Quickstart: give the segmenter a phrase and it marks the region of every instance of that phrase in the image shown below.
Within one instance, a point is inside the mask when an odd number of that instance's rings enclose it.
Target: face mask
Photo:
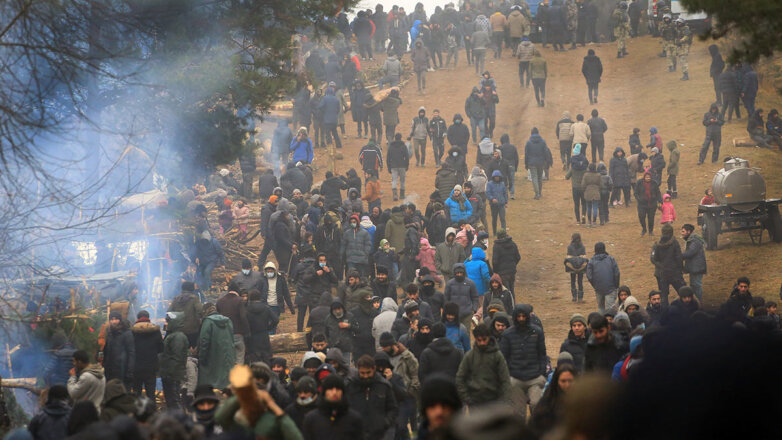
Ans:
[[[266,277],[270,279],[275,277],[275,273],[273,272],[266,272]]]
[[[432,333],[424,333],[418,332],[416,336],[416,339],[421,343],[425,345],[427,345],[431,342],[433,338],[431,334]]]
[[[452,155],[452,157],[458,157],[458,152],[453,152]]]
[[[242,269],[242,273],[245,275],[249,275],[251,271],[248,269]]]
[[[455,279],[460,282],[463,282],[465,278],[465,275],[463,274],[457,274],[456,276],[455,274]]]
[[[197,420],[200,422],[208,422],[213,420],[217,409],[216,405],[215,407],[211,409],[206,411],[197,409],[195,411]]]
[[[354,222],[351,222],[351,227],[356,228],[358,227],[358,224]]]
[[[309,405],[315,400],[313,396],[303,399],[301,398],[298,398],[296,399],[297,403],[302,406],[305,406]]]
[[[319,263],[319,267],[324,268],[322,267],[326,267],[327,263],[323,262],[319,262],[318,265]]]

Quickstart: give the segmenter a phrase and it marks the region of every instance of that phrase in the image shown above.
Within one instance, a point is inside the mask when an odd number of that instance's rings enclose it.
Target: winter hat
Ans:
[[[387,267],[380,265],[378,265],[376,270],[377,274],[383,274],[388,275],[389,272]]]
[[[308,392],[313,394],[317,394],[317,385],[315,381],[312,377],[308,376],[304,376],[297,383],[295,388],[297,393]]]
[[[109,320],[116,319],[122,320],[122,317],[120,313],[115,311],[112,311],[109,315]]]
[[[427,111],[426,110],[424,106],[421,106],[420,108],[419,106],[418,113],[423,112]]]
[[[463,192],[463,188],[462,186],[457,184],[457,185],[454,186],[453,189],[454,192],[458,190],[459,192]]]
[[[666,224],[662,226],[661,230],[661,234],[664,236],[672,236],[674,232],[673,229],[673,228],[670,224]]]
[[[446,330],[445,325],[441,322],[437,322],[432,325],[431,330],[431,334],[433,338],[438,338],[445,337],[446,335]]]
[[[636,335],[630,339],[629,346],[630,352],[631,354],[635,354],[638,347],[641,345],[643,337],[642,335]]]
[[[419,310],[419,305],[416,301],[410,300],[406,302],[404,306],[404,310],[405,314],[407,314],[411,313],[415,310]]]
[[[65,385],[61,384],[55,384],[50,387],[48,393],[48,398],[47,402],[52,402],[56,400],[66,400],[69,396],[68,391]]]
[[[393,365],[391,364],[390,357],[387,353],[381,350],[375,353],[374,357],[375,363],[378,369],[382,369],[389,368],[393,370]]]
[[[594,247],[594,253],[597,254],[602,254],[606,253],[605,246],[606,245],[602,242],[597,242]]]
[[[202,402],[206,401],[210,401],[219,402],[219,399],[215,393],[212,386],[208,384],[203,384],[198,386],[197,386],[194,392],[194,396],[193,407]]]
[[[432,325],[432,320],[428,318],[421,318],[418,323],[418,326],[419,330],[423,327],[427,327],[431,330],[433,323]]]
[[[601,313],[597,312],[592,312],[588,315],[587,320],[587,322],[590,323],[597,319],[603,318],[601,317],[603,316]]]
[[[447,314],[448,315],[455,315],[458,320],[459,314],[459,305],[453,302],[448,302],[444,304],[442,316],[444,320]]]
[[[659,153],[659,149],[657,147],[653,147],[651,150],[652,153]]]
[[[644,315],[639,311],[634,311],[629,314],[629,315],[631,326],[634,329],[639,328],[637,327],[642,326],[641,328],[645,328],[645,324]]]
[[[496,233],[496,238],[499,239],[503,239],[508,237],[507,233],[505,229],[499,228]]]
[[[437,404],[443,404],[448,406],[455,410],[461,409],[462,404],[458,394],[454,380],[442,374],[435,374],[426,379],[422,385],[421,394],[421,409],[424,414],[426,409]]]
[[[339,389],[343,391],[345,390],[345,385],[343,379],[337,374],[333,374],[326,377],[321,383],[321,390],[325,393],[326,390],[333,389]]]
[[[380,336],[379,341],[378,341],[380,346],[383,347],[393,346],[396,342],[395,338],[393,336],[390,332],[383,332]]]
[[[277,203],[279,198],[275,195],[271,195],[268,200],[268,202],[272,204],[276,204]]]
[[[571,316],[569,324],[572,326],[574,322],[580,322],[585,326],[587,326],[587,322],[585,318],[580,314],[576,313]]]
[[[670,199],[671,199],[671,195],[667,193],[663,195],[663,200]]]
[[[581,151],[581,145],[582,144],[578,143],[576,144],[575,144],[572,150],[572,155],[575,156],[580,155]]]
[[[566,351],[561,351],[563,352],[560,352],[557,358],[557,366],[561,365],[564,362],[568,362],[572,364],[574,363],[574,360],[573,355]]]
[[[613,327],[617,330],[625,330],[629,331],[631,329],[631,325],[629,317],[625,312],[617,312],[614,318]]]

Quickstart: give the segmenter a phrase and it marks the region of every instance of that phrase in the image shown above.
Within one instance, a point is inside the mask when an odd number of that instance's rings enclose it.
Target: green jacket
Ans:
[[[199,320],[201,315],[202,305],[198,297],[193,292],[183,292],[183,293],[175,297],[172,302],[167,311],[170,312],[184,312],[182,331],[186,334],[198,333],[200,324]]]
[[[488,402],[509,399],[510,377],[507,363],[501,353],[493,337],[488,346],[484,348],[476,346],[465,355],[459,366],[456,376],[456,385],[458,394],[464,403],[468,405],[475,405]]]
[[[532,79],[543,79],[547,78],[547,62],[540,55],[536,55],[530,62],[530,75]]]
[[[163,344],[163,352],[159,354],[160,376],[162,378],[172,379],[176,381],[183,381],[185,377],[186,364],[189,345],[187,337],[182,331],[184,320],[183,313],[171,313],[175,317],[170,319],[167,325],[166,334]]]
[[[236,396],[232,396],[221,403],[215,415],[215,421],[227,432],[252,431],[256,438],[265,438],[279,440],[303,440],[303,436],[293,421],[287,414],[277,417],[269,411],[264,412],[258,420],[252,430],[247,426],[236,421],[235,416],[240,409],[240,405]]]
[[[230,370],[235,364],[236,358],[234,348],[233,333],[233,326],[229,318],[219,314],[212,314],[203,319],[199,340],[198,360],[199,358],[198,385],[208,384],[217,389],[225,388],[229,384],[228,377]]]
[[[676,144],[674,143],[671,149],[671,145],[667,145],[668,149],[670,152],[668,158],[668,164],[667,169],[668,175],[678,175],[679,167],[680,152]]]
[[[571,167],[567,172],[565,178],[572,180],[572,188],[577,190],[584,189],[583,184],[583,177],[587,170],[575,170]]]

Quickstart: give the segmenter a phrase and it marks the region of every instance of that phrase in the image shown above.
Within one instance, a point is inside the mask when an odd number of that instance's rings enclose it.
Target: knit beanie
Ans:
[[[395,338],[393,336],[390,332],[383,332],[380,336],[379,340],[379,344],[382,348],[383,347],[393,346],[396,342]]]
[[[575,322],[580,322],[585,326],[587,326],[587,322],[585,318],[580,314],[576,313],[571,316],[569,323],[571,327]]]
[[[426,409],[439,403],[450,407],[455,410],[461,409],[462,404],[453,379],[441,374],[434,374],[424,381],[421,391],[421,409],[424,414]]]

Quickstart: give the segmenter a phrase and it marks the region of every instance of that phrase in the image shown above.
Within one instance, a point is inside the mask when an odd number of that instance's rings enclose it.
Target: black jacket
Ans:
[[[326,335],[326,328],[325,326],[326,320],[330,313],[331,307],[332,297],[330,292],[326,291],[321,294],[317,301],[317,306],[314,300],[309,303],[312,307],[308,318],[307,327],[310,328],[310,333],[313,335],[320,333],[321,334]]]
[[[644,180],[639,178],[634,187],[634,191],[635,197],[639,204],[639,207],[643,207],[651,209],[656,209],[658,203],[662,203],[662,198],[660,192],[658,183],[653,180],[650,181],[650,197],[647,197],[644,187]]]
[[[114,330],[109,327],[107,330],[103,364],[107,380],[118,379],[127,383],[130,379],[134,377],[136,358],[135,343],[134,338],[127,322],[123,319],[118,330]]]
[[[163,341],[160,327],[150,322],[136,322],[131,329],[133,335],[135,348],[136,358],[135,374],[141,377],[146,377],[155,374],[158,370],[158,354],[163,352]]]
[[[706,256],[705,258],[704,240],[694,232],[687,238],[685,251],[681,254],[684,261],[684,272],[691,274],[703,274],[707,273]]]
[[[583,371],[585,363],[585,354],[588,340],[590,336],[590,330],[586,329],[584,338],[577,338],[574,334],[572,330],[569,331],[568,336],[561,345],[560,349],[560,353],[564,352],[568,352],[573,358],[575,368],[580,372]]]
[[[35,440],[59,440],[67,437],[67,429],[69,422],[71,409],[65,401],[54,400],[45,405],[38,414],[33,417],[28,426],[28,430]]]
[[[512,319],[513,326],[504,331],[500,342],[500,350],[507,361],[510,376],[520,380],[530,380],[545,374],[547,362],[545,339],[542,328],[531,322],[531,307],[527,304],[517,304],[513,310]],[[517,316],[524,312],[528,317],[526,325],[521,326],[517,324]]]
[[[658,243],[655,243],[653,249],[652,260],[655,266],[655,275],[662,279],[671,281],[682,279],[683,259],[680,245],[677,239],[673,236],[663,236]]]
[[[733,69],[728,69],[720,74],[718,78],[717,87],[720,92],[729,96],[734,97],[738,96],[739,92],[739,83],[738,76],[737,72]]]
[[[512,274],[516,273],[516,268],[521,258],[517,246],[510,236],[505,238],[494,240],[492,256],[492,265],[494,272],[501,274]]]
[[[467,146],[469,142],[470,138],[469,128],[465,125],[464,121],[458,124],[454,123],[448,127],[447,132],[447,138],[450,145],[455,147],[458,146],[465,154],[467,151]]]
[[[407,148],[404,142],[400,141],[392,141],[389,145],[386,159],[387,167],[389,172],[394,168],[404,168],[405,170],[409,169],[409,157]]]
[[[297,167],[293,166],[287,169],[280,179],[280,185],[283,190],[284,197],[291,199],[294,188],[295,189],[299,189],[302,193],[306,193],[310,191],[310,189],[307,178],[303,171]]]
[[[372,440],[382,438],[386,430],[395,424],[398,411],[398,407],[391,384],[376,373],[375,377],[369,383],[357,378],[353,378],[348,381],[345,392],[349,404],[361,417],[363,429],[363,439]]]
[[[517,149],[514,144],[502,144],[499,148],[502,154],[502,158],[508,162],[514,169],[514,170],[518,170],[519,161],[519,157]]]
[[[585,372],[598,371],[610,375],[614,366],[628,351],[628,347],[624,346],[609,332],[608,340],[600,345],[592,334],[588,340],[585,355]]]
[[[327,207],[340,205],[342,201],[342,191],[348,189],[347,182],[343,176],[333,176],[330,178],[325,180],[321,185],[321,193],[325,198]]]
[[[259,192],[261,201],[266,201],[272,195],[274,188],[278,187],[279,185],[277,178],[274,174],[271,173],[267,174],[265,173],[260,176],[259,181]]]
[[[603,67],[600,58],[595,55],[588,55],[584,57],[582,68],[582,72],[588,84],[596,84],[600,82],[603,71]]]
[[[621,147],[617,147],[614,152],[609,164],[609,174],[613,182],[614,187],[621,188],[628,187],[632,184],[630,176],[629,167],[626,157],[623,153],[622,157],[617,156],[620,151],[624,153],[624,151]]]
[[[342,352],[347,354],[352,352],[352,329],[349,327],[344,329],[339,327],[340,322],[352,323],[353,317],[350,312],[345,311],[341,300],[334,298],[330,305],[329,312],[325,319],[325,335],[327,339],[329,347],[335,348],[339,348]],[[343,309],[343,316],[339,320],[334,314],[334,310],[339,307]]]
[[[303,436],[305,440],[344,440],[361,439],[363,436],[363,426],[364,422],[360,414],[356,411],[349,408],[347,398],[343,397],[343,401],[338,404],[330,404],[322,395],[317,399],[319,400],[317,410],[309,411],[304,418],[303,424],[301,430]]]
[[[455,346],[451,340],[446,337],[440,337],[431,342],[423,351],[420,356],[419,363],[419,378],[422,384],[431,374],[439,373],[455,380],[457,371],[463,357],[463,353]]]
[[[532,134],[525,146],[525,168],[528,169],[532,167],[537,167],[541,168],[546,167],[549,163],[549,158],[550,153],[547,154],[548,147],[540,135]]]
[[[356,359],[365,354],[374,355],[375,351],[375,340],[372,334],[373,319],[377,316],[377,312],[373,309],[369,311],[365,311],[360,305],[349,311],[352,316],[351,324],[353,357]]]
[[[272,353],[269,335],[269,331],[277,327],[279,319],[264,302],[258,301],[248,301],[246,308],[246,316],[249,327],[249,334],[246,339],[246,360],[248,364],[259,361],[267,363],[271,361]]]

